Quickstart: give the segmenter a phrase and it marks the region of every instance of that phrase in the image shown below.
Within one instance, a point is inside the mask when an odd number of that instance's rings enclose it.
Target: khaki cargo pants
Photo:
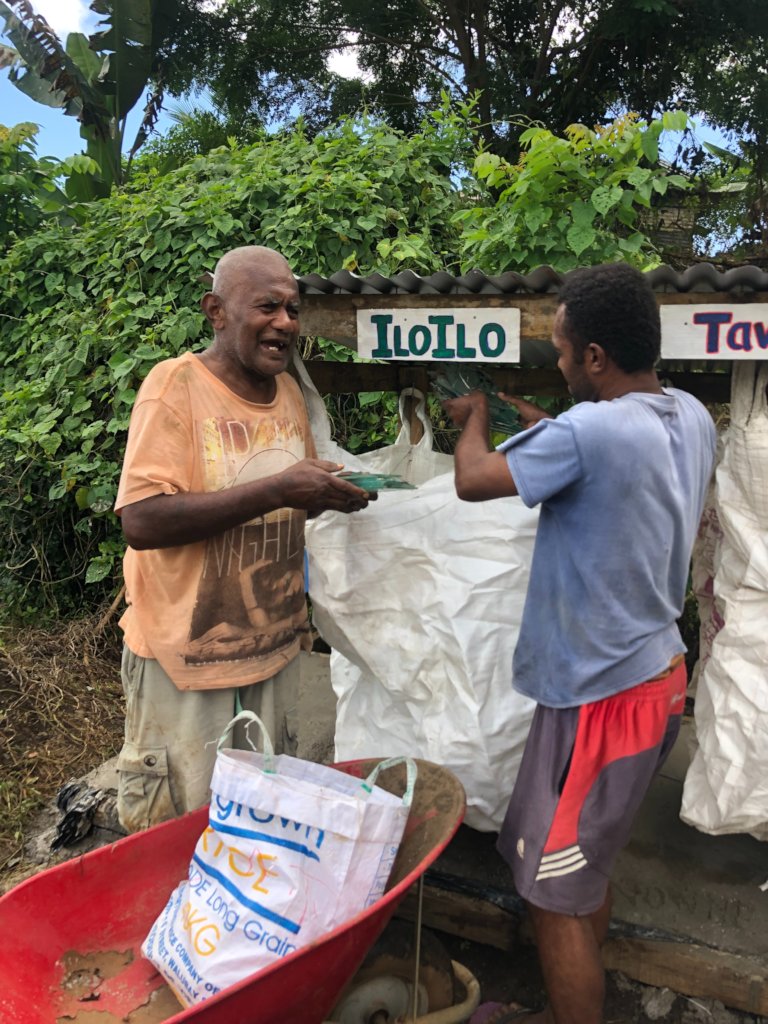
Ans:
[[[124,646],[121,671],[126,703],[125,739],[118,761],[118,790],[117,807],[120,823],[128,832],[135,832],[192,810],[208,803],[217,742],[235,713],[235,689],[181,691],[173,683],[156,660],[141,658]],[[297,657],[271,679],[238,689],[243,709],[253,711],[260,717],[271,736],[277,753],[296,754],[297,710],[300,661]],[[244,729],[238,724],[231,746],[241,749],[248,748]],[[259,729],[251,726],[251,738],[259,749]]]

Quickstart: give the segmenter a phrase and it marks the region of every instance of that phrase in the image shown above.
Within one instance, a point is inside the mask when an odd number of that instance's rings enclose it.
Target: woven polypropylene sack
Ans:
[[[713,629],[709,655],[698,674],[695,703],[696,748],[685,780],[681,816],[685,822],[711,834],[746,832],[768,841],[768,590],[768,404],[766,397],[768,366],[760,364],[735,364],[732,388],[731,422],[724,440],[722,459],[716,471],[715,504],[721,536],[714,551],[714,613],[718,629]]]

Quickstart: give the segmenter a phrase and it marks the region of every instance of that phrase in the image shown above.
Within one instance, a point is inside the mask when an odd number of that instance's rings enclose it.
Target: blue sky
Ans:
[[[59,108],[49,107],[31,100],[9,81],[7,69],[0,72],[0,123],[10,126],[27,120],[39,125],[37,156],[54,156],[62,159],[83,150],[85,144],[79,133],[79,125],[75,117],[67,116]],[[60,38],[64,39],[71,31],[79,31],[88,34],[96,28],[98,18],[83,0],[32,0],[34,9],[45,18]],[[130,148],[141,122],[143,103],[139,102],[129,115],[125,135],[126,148]],[[166,113],[162,113],[157,128],[161,133],[168,128],[171,122]]]
[[[7,71],[0,71],[0,122],[8,126],[27,121],[40,125],[37,148],[37,156],[53,156],[61,159],[84,150],[85,143],[80,136],[77,118],[65,115],[60,109],[45,106],[28,98],[9,81]],[[125,136],[126,148],[130,148],[141,122],[143,104],[139,103],[129,114]],[[156,128],[162,133],[172,124],[167,113],[162,112]]]
[[[9,126],[24,121],[30,121],[41,125],[38,137],[38,155],[63,158],[78,152],[83,148],[79,133],[79,126],[75,118],[65,116],[58,108],[50,108],[31,100],[18,90],[8,79],[8,70],[0,71],[0,122]],[[91,31],[95,25],[97,19],[82,0],[34,0],[34,7],[49,23],[54,30],[63,38],[71,31]]]

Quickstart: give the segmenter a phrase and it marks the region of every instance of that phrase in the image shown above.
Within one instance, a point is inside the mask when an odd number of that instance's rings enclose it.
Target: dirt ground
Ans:
[[[96,616],[50,628],[0,629],[0,892],[7,875],[19,867],[35,816],[65,782],[82,776],[97,764],[116,753],[121,740],[123,708],[119,669],[120,643],[115,623]]]
[[[122,728],[122,697],[119,676],[119,638],[114,630],[97,619],[63,626],[58,631],[28,630],[21,634],[0,633],[0,894],[21,879],[57,861],[83,852],[98,842],[112,841],[117,837],[106,830],[50,857],[48,846],[60,816],[55,801],[60,786],[89,772],[118,751]],[[605,1024],[646,1024],[657,1020],[671,1024],[766,1024],[766,1019],[725,1009],[718,1003],[675,995],[670,990],[649,988],[611,972],[607,981]],[[522,945],[513,955],[440,933],[436,934],[452,958],[467,967],[480,982],[482,1001],[515,1002],[534,1007],[544,1004],[543,988],[534,948]]]
[[[642,985],[616,972],[607,972],[604,1024],[649,1024],[660,1021],[664,1024],[765,1024],[766,1018],[732,1011],[715,1001],[677,995],[669,990]],[[541,1008],[545,1002],[543,985],[534,946],[523,945],[513,954],[438,933],[438,937],[454,960],[464,965],[479,980],[481,992],[481,1002],[514,1002],[530,1008]]]

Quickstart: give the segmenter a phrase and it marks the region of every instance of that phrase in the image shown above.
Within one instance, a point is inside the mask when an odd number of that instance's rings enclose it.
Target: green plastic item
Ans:
[[[339,472],[337,476],[369,492],[391,489],[416,489],[414,485],[393,474],[374,473],[350,470]]]

